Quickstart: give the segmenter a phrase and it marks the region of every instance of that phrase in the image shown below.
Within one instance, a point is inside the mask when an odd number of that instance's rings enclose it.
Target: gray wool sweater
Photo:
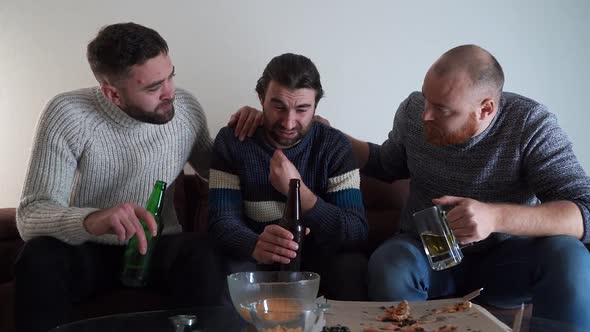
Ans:
[[[132,118],[106,99],[97,86],[60,94],[52,99],[43,111],[39,120],[21,200],[17,212],[17,228],[25,241],[38,236],[51,236],[71,244],[78,244],[89,241],[111,244],[121,244],[114,235],[93,236],[85,231],[82,222],[89,213],[127,202],[132,202],[141,206],[145,205],[156,180],[160,179],[169,183],[163,209],[164,233],[180,232],[180,228],[173,206],[174,181],[188,160],[201,175],[207,176],[212,145],[205,116],[198,101],[186,91],[177,88],[174,104],[176,114],[171,121],[162,125],[143,123]]]
[[[467,197],[486,202],[501,202],[532,205],[547,201],[568,200],[578,205],[584,221],[583,242],[590,243],[590,181],[574,154],[571,143],[564,132],[559,126],[556,118],[545,106],[525,97],[511,93],[504,93],[497,114],[485,131],[461,145],[435,146],[425,142],[421,117],[424,106],[424,96],[419,92],[413,92],[398,108],[389,138],[380,146],[371,143],[369,160],[362,172],[389,181],[402,178],[410,178],[410,192],[408,201],[402,213],[402,231],[416,234],[411,217],[414,212],[433,205],[432,199],[447,195]],[[507,234],[493,233],[490,237],[473,248],[489,246],[496,242],[509,237]]]

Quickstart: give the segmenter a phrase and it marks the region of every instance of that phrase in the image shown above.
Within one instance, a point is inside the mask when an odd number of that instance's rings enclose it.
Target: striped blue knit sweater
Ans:
[[[235,138],[232,129],[222,128],[215,140],[210,173],[209,192],[209,233],[215,244],[237,257],[250,258],[258,238],[265,226],[279,221],[283,214],[286,197],[274,189],[269,180],[269,164],[275,149],[265,141],[263,128],[259,128],[255,135],[242,142]],[[349,142],[340,131],[314,122],[310,130],[300,143],[284,151],[285,155],[295,166],[300,173],[303,181],[318,198],[314,207],[304,215],[304,222],[311,232],[306,238],[305,247],[331,248],[364,241],[368,234],[368,227],[365,219],[360,190],[359,172]]]

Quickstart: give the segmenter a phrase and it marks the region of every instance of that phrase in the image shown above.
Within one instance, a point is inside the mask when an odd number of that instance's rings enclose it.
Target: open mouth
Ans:
[[[298,134],[298,132],[296,131],[292,131],[278,130],[274,132],[278,135],[276,136],[278,136],[282,138],[295,138]]]

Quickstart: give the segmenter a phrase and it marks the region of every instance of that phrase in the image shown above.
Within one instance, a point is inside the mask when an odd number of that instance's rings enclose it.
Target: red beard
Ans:
[[[431,144],[439,146],[459,144],[465,143],[469,139],[474,136],[477,131],[477,122],[475,113],[471,113],[466,123],[456,131],[448,133],[444,131],[436,125],[434,121],[423,121],[425,140]]]

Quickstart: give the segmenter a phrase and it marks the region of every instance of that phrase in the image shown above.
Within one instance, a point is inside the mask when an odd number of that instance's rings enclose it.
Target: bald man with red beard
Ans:
[[[466,293],[480,287],[485,287],[479,301],[501,307],[519,306],[522,302],[533,303],[533,316],[560,321],[590,329],[590,293],[581,291],[590,279],[590,256],[584,244],[590,242],[590,180],[575,156],[568,138],[546,106],[526,97],[503,91],[504,73],[499,63],[489,52],[475,45],[463,45],[450,50],[440,57],[427,72],[421,92],[415,92],[399,105],[389,137],[380,146],[350,138],[364,174],[390,182],[399,179],[411,178],[409,197],[401,216],[401,232],[383,243],[371,256],[368,269],[369,296],[372,300],[385,301],[409,300],[418,301]],[[431,269],[412,220],[412,214],[433,205],[448,205],[453,207],[448,213],[449,224],[459,242],[472,245],[465,249],[462,264],[439,272]]]

